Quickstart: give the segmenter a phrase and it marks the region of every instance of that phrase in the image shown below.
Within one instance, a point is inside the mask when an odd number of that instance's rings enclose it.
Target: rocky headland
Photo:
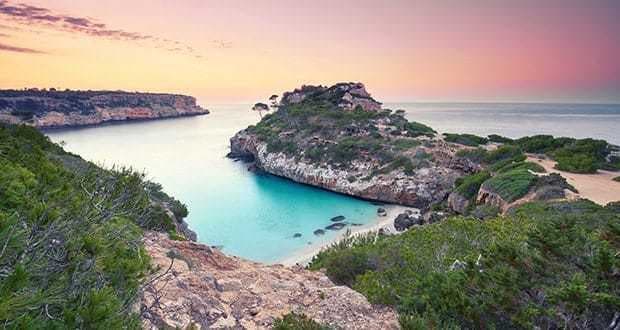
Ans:
[[[261,122],[237,133],[231,140],[231,150],[229,157],[243,159],[254,163],[258,169],[302,183],[369,200],[392,203],[425,209],[444,200],[459,177],[477,171],[479,166],[473,162],[456,154],[462,147],[447,143],[436,136],[436,132],[424,125],[406,120],[401,112],[383,110],[380,103],[373,99],[361,83],[342,83],[330,87],[306,86],[284,94],[276,112],[265,116]]]
[[[135,93],[116,91],[81,91],[31,90],[0,90],[0,122],[14,124],[24,124],[44,129],[53,128],[87,126],[111,122],[138,120],[149,120],[209,114],[208,110],[201,108],[194,97],[173,94]]]

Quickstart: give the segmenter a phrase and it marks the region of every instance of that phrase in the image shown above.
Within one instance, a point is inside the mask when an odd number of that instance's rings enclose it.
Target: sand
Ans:
[[[368,224],[361,226],[348,226],[347,229],[350,229],[351,235],[358,235],[374,231],[377,231],[382,228],[386,229],[392,233],[396,232],[393,223],[395,218],[406,210],[415,210],[414,208],[397,205],[386,205],[382,207],[386,210],[387,214],[386,216],[377,216],[376,220]],[[346,234],[346,229],[343,229],[342,232],[329,241],[318,245],[309,246],[301,251],[279,262],[281,264],[288,266],[292,266],[298,264],[304,266],[310,262],[314,256],[324,249],[343,238]]]
[[[594,174],[576,174],[558,170],[554,168],[556,162],[549,159],[542,159],[529,155],[528,160],[532,162],[537,163],[544,167],[548,173],[557,173],[561,175],[566,179],[568,183],[575,187],[578,191],[578,197],[589,199],[598,204],[603,205],[613,201],[620,201],[620,182],[613,181],[613,178],[620,176],[620,172],[613,172],[600,170]]]

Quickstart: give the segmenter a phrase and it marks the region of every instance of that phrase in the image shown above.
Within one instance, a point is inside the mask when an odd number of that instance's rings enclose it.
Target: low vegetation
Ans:
[[[371,302],[395,306],[399,312],[401,325],[406,329],[451,328],[589,328],[598,329],[605,328],[611,323],[620,307],[620,282],[617,277],[620,261],[616,256],[620,253],[620,218],[617,211],[611,207],[601,207],[588,201],[550,203],[531,203],[514,210],[507,216],[481,221],[468,218],[456,217],[394,236],[367,235],[347,238],[319,254],[310,265],[311,269],[326,269],[327,275],[337,283],[348,285],[364,294]]]
[[[149,257],[141,245],[142,229],[151,229],[176,234],[173,221],[162,206],[170,204],[175,215],[188,215],[185,206],[163,194],[160,186],[146,181],[143,175],[126,168],[104,170],[62,150],[33,128],[0,125],[0,321],[4,327],[28,329],[49,328],[140,328],[139,318],[130,312],[141,282],[150,271]]]
[[[329,330],[329,327],[323,326],[313,320],[302,314],[290,313],[285,315],[281,318],[275,320],[273,326],[273,330]]]
[[[471,134],[461,134],[445,133],[444,136],[445,141],[475,147],[475,146],[484,145],[488,143],[489,139]]]
[[[490,172],[486,171],[482,171],[477,173],[460,178],[456,180],[455,187],[456,185],[455,191],[457,192],[467,199],[473,199],[478,193],[480,186],[487,180],[491,178]]]
[[[497,174],[483,183],[482,188],[486,189],[498,194],[503,200],[510,203],[526,195],[532,186],[534,186],[536,182],[537,176],[524,169],[515,169],[503,172]]]
[[[616,177],[613,179],[613,180],[617,182],[620,182],[620,176]]]

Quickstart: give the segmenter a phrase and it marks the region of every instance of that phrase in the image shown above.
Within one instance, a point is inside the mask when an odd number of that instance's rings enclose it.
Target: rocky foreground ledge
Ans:
[[[184,329],[190,327],[219,329],[223,328],[266,329],[271,327],[275,319],[291,312],[303,314],[319,323],[341,329],[399,329],[397,314],[390,308],[371,305],[363,295],[345,286],[337,286],[322,273],[305,270],[299,267],[290,268],[279,265],[266,265],[228,256],[208,246],[187,241],[173,241],[162,233],[148,232],[143,239],[145,247],[159,271],[144,288],[139,306],[144,329],[177,328]]]
[[[0,122],[14,124],[24,124],[44,129],[53,128],[86,126],[112,122],[138,120],[149,120],[209,114],[209,111],[198,106],[194,97],[182,95],[169,94],[135,93],[116,91],[87,91],[25,90],[0,90]]]

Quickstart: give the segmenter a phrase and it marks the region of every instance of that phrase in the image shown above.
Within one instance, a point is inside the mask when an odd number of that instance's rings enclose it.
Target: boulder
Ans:
[[[334,223],[326,227],[325,228],[325,229],[330,230],[340,230],[346,226],[346,224],[341,222],[336,222],[338,223]]]
[[[438,222],[448,217],[449,215],[448,213],[439,211],[430,211],[426,213],[425,213],[423,218],[425,223],[429,223],[429,224],[433,223]]]
[[[467,210],[470,205],[470,201],[462,195],[459,193],[455,191],[453,191],[449,196],[447,201],[450,208],[455,212],[459,214],[464,214],[468,211]]]
[[[377,209],[377,215],[382,216],[382,217],[387,216],[387,212],[383,207],[382,209],[381,207]]]
[[[338,216],[331,218],[331,221],[333,222],[337,222],[344,221],[345,220],[345,216],[339,215],[341,216]]]
[[[406,230],[414,225],[422,225],[421,217],[417,215],[410,211],[410,212],[405,211],[405,212],[398,215],[394,221],[394,227],[397,231],[401,232]]]

